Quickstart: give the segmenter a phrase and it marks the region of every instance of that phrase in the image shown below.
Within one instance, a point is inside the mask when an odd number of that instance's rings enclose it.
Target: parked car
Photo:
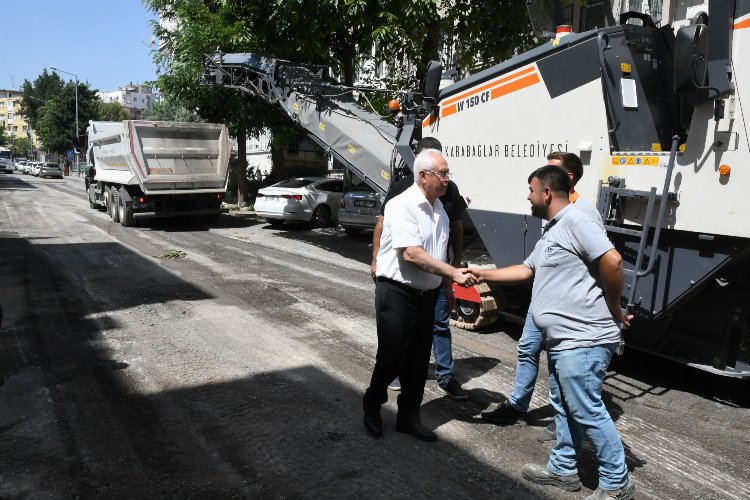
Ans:
[[[31,171],[33,167],[36,162],[32,161],[28,161],[23,167],[22,169],[22,173],[26,175],[27,175],[31,174]]]
[[[63,178],[63,172],[61,168],[58,164],[54,163],[41,163],[38,175],[41,178],[50,177]]]
[[[380,212],[384,196],[378,193],[370,186],[366,182],[361,182],[351,191],[345,194],[341,201],[339,211],[339,222],[349,236],[355,236],[360,234],[362,230],[374,228],[377,217]]]
[[[26,158],[16,158],[15,163],[15,170],[18,171],[22,171],[24,166],[25,166],[28,161]]]
[[[308,221],[315,227],[327,227],[337,220],[340,202],[343,196],[343,180],[318,177],[307,177],[286,180],[259,190],[255,204],[255,210],[256,214],[265,218],[273,225],[280,225],[287,221]]]
[[[39,172],[44,162],[37,162],[33,164],[30,174],[34,176],[39,176]]]

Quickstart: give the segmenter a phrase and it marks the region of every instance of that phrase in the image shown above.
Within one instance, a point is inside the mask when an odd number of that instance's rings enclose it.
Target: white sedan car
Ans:
[[[343,196],[343,180],[319,177],[306,177],[286,180],[259,190],[255,203],[255,211],[257,215],[265,218],[273,225],[280,225],[287,221],[304,221],[309,222],[315,227],[327,227],[337,220],[340,202]]]

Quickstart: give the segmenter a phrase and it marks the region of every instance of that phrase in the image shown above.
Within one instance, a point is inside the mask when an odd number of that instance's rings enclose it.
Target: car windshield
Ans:
[[[279,182],[271,187],[294,188],[298,188],[306,186],[312,184],[315,180],[305,179],[290,179],[285,181]]]
[[[45,167],[59,168],[57,164],[52,163],[49,163],[45,164]]]

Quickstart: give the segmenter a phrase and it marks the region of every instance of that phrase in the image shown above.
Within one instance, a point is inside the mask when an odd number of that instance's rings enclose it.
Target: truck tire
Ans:
[[[135,226],[135,219],[133,215],[132,202],[132,198],[123,186],[119,189],[118,202],[118,217],[121,225],[125,227],[130,227]]]
[[[328,227],[331,223],[331,212],[327,205],[320,205],[314,209],[312,216],[311,222],[314,227],[319,228]]]
[[[119,222],[119,213],[118,206],[119,198],[118,191],[116,187],[112,187],[110,190],[110,216],[115,223]]]

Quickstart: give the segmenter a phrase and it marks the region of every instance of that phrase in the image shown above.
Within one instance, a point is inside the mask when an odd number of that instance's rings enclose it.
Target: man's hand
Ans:
[[[376,259],[373,259],[371,263],[371,277],[374,282],[376,282],[376,270],[377,268]]]
[[[634,317],[634,315],[626,315],[622,314],[621,313],[620,318],[616,318],[616,320],[619,324],[620,328],[624,330],[625,329],[629,328],[630,324],[630,323]]]
[[[467,288],[475,285],[480,283],[479,279],[466,268],[462,268],[460,269],[454,268],[454,271],[451,277],[452,280],[459,285]]]

